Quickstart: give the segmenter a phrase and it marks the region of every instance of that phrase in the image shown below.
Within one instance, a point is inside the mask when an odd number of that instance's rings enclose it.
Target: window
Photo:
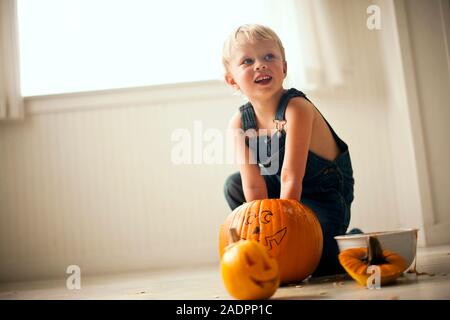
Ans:
[[[224,39],[235,27],[245,23],[261,23],[274,29],[283,41],[288,65],[287,85],[309,90],[342,85],[344,80],[342,71],[345,67],[344,58],[348,56],[345,52],[346,45],[336,40],[334,25],[339,21],[337,11],[340,7],[328,2],[309,0],[189,0],[16,0],[19,35],[21,94],[27,96],[186,82],[216,79],[222,79],[221,52]],[[8,18],[15,23],[12,13]]]
[[[161,84],[217,79],[222,78],[221,51],[223,42],[227,34],[240,24],[263,22],[263,13],[262,2],[257,0],[228,0],[224,1],[196,0],[184,1],[167,0],[161,1],[137,0],[18,0],[18,15],[22,95],[27,96]]]

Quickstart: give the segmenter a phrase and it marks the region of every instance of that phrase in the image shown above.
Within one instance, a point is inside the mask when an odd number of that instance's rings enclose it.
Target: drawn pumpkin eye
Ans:
[[[251,213],[246,217],[246,221],[245,224],[247,225],[252,224],[254,220],[256,217],[256,213]]]
[[[263,260],[263,270],[266,271],[270,270],[271,268],[271,266],[266,262],[268,261]]]
[[[266,224],[270,222],[273,215],[273,213],[272,212],[268,210],[265,210],[261,212],[260,217],[260,222],[264,224]]]
[[[247,264],[251,267],[251,266],[255,265],[256,262],[252,259],[251,258],[246,252],[245,255],[245,256]]]

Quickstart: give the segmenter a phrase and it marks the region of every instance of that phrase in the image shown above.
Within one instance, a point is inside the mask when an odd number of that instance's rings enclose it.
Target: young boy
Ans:
[[[288,199],[295,199],[310,207],[316,214],[322,227],[324,240],[322,257],[314,276],[321,276],[344,272],[337,259],[339,251],[334,236],[344,234],[349,224],[354,182],[351,161],[347,144],[339,138],[333,129],[304,93],[293,88],[288,90],[283,88],[283,81],[287,73],[287,65],[283,46],[278,36],[270,28],[260,25],[242,25],[228,37],[223,47],[223,62],[225,69],[225,80],[231,87],[242,92],[250,101],[243,105],[230,121],[230,129],[237,131],[242,130],[246,132],[251,129],[255,130],[256,143],[252,143],[252,138],[242,139],[238,137],[235,141],[235,149],[239,160],[239,171],[228,178],[225,184],[225,197],[232,210],[244,203],[257,199],[273,198]],[[276,163],[278,167],[274,170],[267,166],[268,162],[262,161],[261,152],[257,147],[265,144],[270,152],[270,164]],[[277,139],[278,150],[269,150],[273,139]],[[250,159],[257,159],[257,164]]]

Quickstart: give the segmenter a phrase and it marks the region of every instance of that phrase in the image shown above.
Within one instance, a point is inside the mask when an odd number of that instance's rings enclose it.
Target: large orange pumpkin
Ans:
[[[316,216],[311,209],[295,200],[275,199],[263,199],[245,203],[233,211],[226,219],[220,229],[219,238],[219,253],[222,258],[225,247],[233,242],[229,235],[229,230],[234,227],[241,239],[254,240],[267,247],[269,253],[278,263],[281,283],[294,282],[303,280],[313,273],[317,267],[321,258],[323,243],[322,229]]]

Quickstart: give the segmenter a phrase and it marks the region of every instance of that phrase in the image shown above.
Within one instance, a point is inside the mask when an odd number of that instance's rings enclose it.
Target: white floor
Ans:
[[[67,290],[66,285],[66,279],[15,283],[0,283],[0,300],[11,299],[165,299],[183,300],[187,299],[200,300],[231,299],[223,287],[220,275],[219,265],[180,270],[170,270],[154,272],[99,276],[91,277],[82,277],[81,284],[81,289]],[[359,286],[352,279],[341,276],[317,279],[279,288],[272,299],[418,299],[450,299],[450,245],[430,248],[418,248],[417,271],[430,273],[418,276],[415,274],[405,273],[395,284],[372,290]]]

